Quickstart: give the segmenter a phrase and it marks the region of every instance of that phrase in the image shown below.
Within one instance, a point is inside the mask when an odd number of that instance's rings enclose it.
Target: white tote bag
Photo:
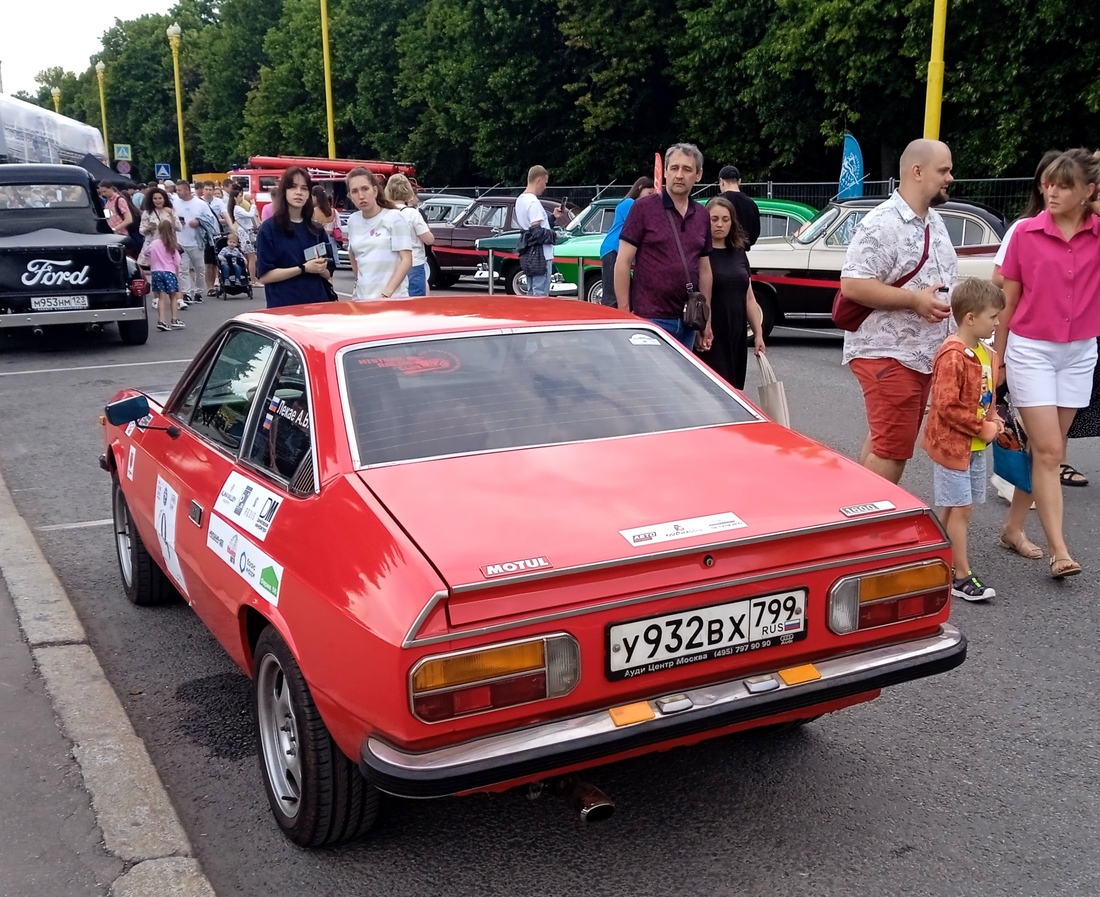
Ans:
[[[783,382],[778,379],[773,367],[764,353],[756,356],[759,366],[761,384],[759,388],[759,405],[771,419],[790,429],[790,418],[788,405]]]

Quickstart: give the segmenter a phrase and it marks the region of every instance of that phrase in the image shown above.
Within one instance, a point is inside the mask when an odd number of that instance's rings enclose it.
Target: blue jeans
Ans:
[[[547,266],[547,270],[545,274],[532,277],[527,276],[527,295],[537,297],[548,297],[550,289],[550,266],[548,261]]]
[[[411,266],[407,275],[408,291],[409,297],[422,297],[427,295],[427,286],[425,270],[426,266],[425,264]]]
[[[685,326],[681,319],[655,319],[649,318],[650,323],[652,323],[663,329],[674,337],[689,350],[693,349],[694,344],[697,334],[697,332]]]
[[[240,263],[227,263],[220,264],[223,284],[228,282],[232,278],[244,279],[244,272]]]

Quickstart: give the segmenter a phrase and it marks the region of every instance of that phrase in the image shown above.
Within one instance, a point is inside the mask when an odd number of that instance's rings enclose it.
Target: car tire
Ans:
[[[268,626],[257,640],[252,669],[253,723],[264,788],[277,823],[291,841],[306,848],[333,845],[361,837],[372,827],[380,808],[381,794],[362,777],[356,765],[346,757],[332,739],[309,692],[309,688],[290,649],[274,627]]]
[[[441,279],[441,272],[438,263],[433,254],[428,254],[426,260],[428,268],[428,285],[432,288],[442,288]]]
[[[112,506],[116,551],[124,592],[131,603],[138,606],[152,606],[168,603],[175,599],[177,593],[168,578],[148,552],[136,528],[118,477],[112,479]]]
[[[527,292],[527,284],[526,277],[521,268],[517,263],[509,266],[503,273],[506,294],[513,295],[526,296]]]
[[[596,305],[602,305],[603,293],[603,287],[602,272],[592,272],[585,277],[584,284],[584,297],[586,302]]]
[[[147,342],[149,334],[149,326],[148,318],[130,321],[118,321],[118,327],[122,343],[128,345],[143,345]]]
[[[753,288],[755,297],[762,313],[762,321],[763,337],[768,340],[775,325],[777,317],[777,305],[775,293],[770,287],[764,287],[754,284]]]

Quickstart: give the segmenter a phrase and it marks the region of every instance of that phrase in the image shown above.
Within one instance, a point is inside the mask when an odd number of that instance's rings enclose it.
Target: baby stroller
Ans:
[[[217,296],[225,300],[232,296],[246,295],[250,301],[254,298],[252,285],[247,266],[242,265],[242,276],[235,282],[227,282],[223,275],[220,261],[216,264],[217,272]],[[228,243],[228,234],[221,234],[215,240],[214,250],[216,254],[226,247]]]

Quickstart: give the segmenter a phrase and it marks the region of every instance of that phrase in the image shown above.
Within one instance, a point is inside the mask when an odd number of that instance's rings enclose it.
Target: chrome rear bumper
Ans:
[[[0,314],[0,329],[31,327],[42,327],[69,324],[100,323],[139,320],[146,318],[147,314],[145,305],[133,307],[45,311],[39,312],[18,312],[10,314]]]
[[[814,663],[821,678],[789,686],[776,676],[777,685],[762,693],[750,693],[747,679],[759,680],[760,674],[700,687],[684,693],[691,703],[680,701],[661,710],[657,702],[666,695],[655,695],[648,701],[655,718],[617,728],[606,709],[421,753],[405,752],[372,735],[361,746],[360,768],[364,777],[382,791],[405,797],[439,797],[480,788],[618,754],[625,751],[808,707],[951,670],[964,662],[968,645],[963,633],[946,623],[936,635],[903,643],[879,647]]]

